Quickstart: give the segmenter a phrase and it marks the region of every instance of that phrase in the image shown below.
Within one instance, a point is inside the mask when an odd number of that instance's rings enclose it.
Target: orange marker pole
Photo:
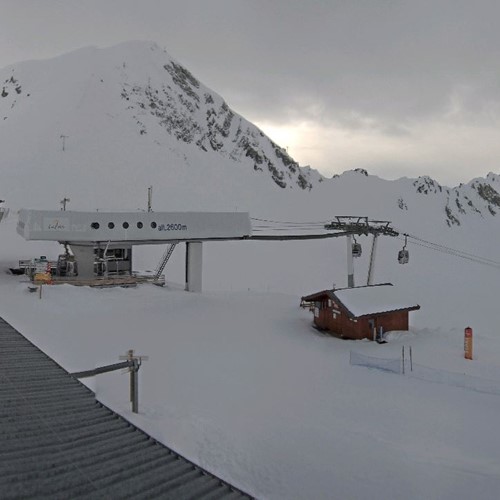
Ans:
[[[465,359],[473,360],[473,331],[471,327],[467,327],[464,331],[464,355]]]

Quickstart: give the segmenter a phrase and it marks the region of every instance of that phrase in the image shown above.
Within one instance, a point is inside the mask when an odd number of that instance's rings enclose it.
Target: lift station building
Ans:
[[[17,232],[27,240],[55,241],[69,246],[78,264],[78,276],[82,279],[93,279],[96,275],[95,260],[104,255],[116,257],[112,260],[116,273],[132,273],[133,246],[140,245],[186,243],[186,288],[191,291],[202,291],[202,256],[203,242],[245,239],[251,236],[251,224],[248,212],[90,212],[30,210],[24,209],[19,212]]]

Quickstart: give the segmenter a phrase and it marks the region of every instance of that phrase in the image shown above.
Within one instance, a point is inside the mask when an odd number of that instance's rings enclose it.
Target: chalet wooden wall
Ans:
[[[370,320],[374,321],[374,326],[378,331],[382,326],[383,332],[398,330],[406,331],[409,327],[409,315],[408,311],[401,311],[389,312],[353,320],[348,315],[344,308],[330,301],[331,305],[326,300],[318,303],[315,311],[314,322],[318,328],[330,331],[335,334],[346,338],[355,339],[362,339],[364,338],[373,339],[373,332],[370,325]]]

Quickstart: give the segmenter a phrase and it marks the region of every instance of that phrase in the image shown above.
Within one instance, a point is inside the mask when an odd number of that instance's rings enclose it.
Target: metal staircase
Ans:
[[[4,207],[0,207],[0,222],[5,219],[6,219],[9,213],[9,209]],[[0,203],[3,203],[3,200],[0,200]]]
[[[176,242],[169,244],[163,255],[155,271],[155,273],[153,279],[153,283],[158,282],[159,279],[164,269],[174,250],[177,244],[177,242]]]

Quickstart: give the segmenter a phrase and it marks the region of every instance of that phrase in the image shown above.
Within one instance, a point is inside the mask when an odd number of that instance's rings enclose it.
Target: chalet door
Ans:
[[[369,338],[373,339],[374,340],[376,339],[376,335],[375,328],[376,328],[374,319],[370,319],[368,322],[369,328]]]

